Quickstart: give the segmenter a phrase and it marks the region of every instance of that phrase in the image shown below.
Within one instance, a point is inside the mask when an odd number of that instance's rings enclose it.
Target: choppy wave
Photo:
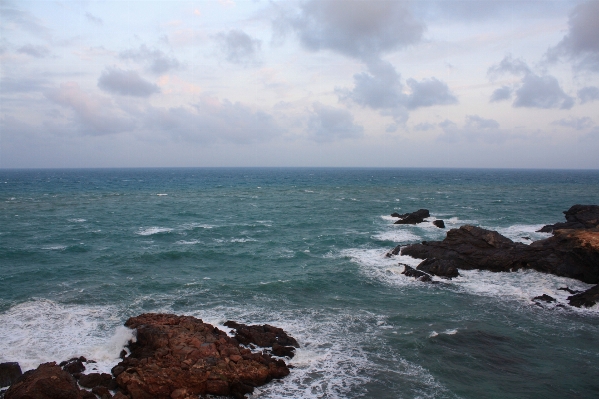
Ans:
[[[169,233],[173,231],[173,229],[172,228],[160,227],[150,227],[148,228],[140,228],[140,230],[136,233],[139,235],[143,236],[147,236],[164,233]]]

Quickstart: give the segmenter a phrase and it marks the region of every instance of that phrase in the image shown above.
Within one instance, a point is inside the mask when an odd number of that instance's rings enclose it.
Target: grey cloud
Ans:
[[[130,70],[123,70],[116,68],[107,68],[101,75],[98,81],[98,87],[105,91],[121,95],[140,97],[148,97],[153,94],[160,92],[159,87],[141,78],[137,72]]]
[[[552,125],[555,125],[565,127],[573,128],[577,130],[583,130],[592,127],[594,124],[591,118],[587,117],[581,117],[577,118],[575,117],[571,117],[567,119],[562,119],[552,122]]]
[[[510,55],[506,55],[501,62],[492,66],[488,69],[487,74],[491,80],[502,74],[508,73],[515,75],[526,75],[532,72],[526,63],[526,62],[520,59],[515,59]]]
[[[17,49],[18,54],[19,53],[26,54],[36,58],[43,58],[47,57],[50,53],[50,51],[47,47],[42,45],[37,45],[27,44]]]
[[[551,108],[570,109],[574,104],[573,98],[565,94],[561,88],[556,78],[552,76],[538,76],[533,74],[529,74],[523,78],[521,87],[516,92],[516,97],[513,104],[514,107],[529,107],[549,109]]]
[[[599,100],[599,87],[590,86],[580,89],[577,94],[581,104],[594,101]]]
[[[177,139],[210,143],[222,141],[240,143],[248,143],[264,141],[282,133],[282,129],[275,123],[271,115],[261,111],[255,111],[239,102],[233,103],[227,100],[220,101],[216,99],[205,97],[191,107],[159,108],[150,108],[145,116],[145,128],[160,134],[167,133]]]
[[[85,15],[88,21],[92,22],[94,24],[99,25],[103,25],[103,20],[100,18],[95,16],[88,12],[86,12]]]
[[[568,23],[569,27],[568,32],[560,42],[554,47],[548,49],[546,56],[549,61],[555,61],[560,58],[566,58],[572,61],[575,68],[580,70],[584,69],[596,72],[599,72],[599,40],[597,40],[599,33],[599,1],[591,0],[576,6],[570,14]]]
[[[527,19],[550,16],[560,16],[569,6],[568,1],[549,1],[543,0],[539,1],[521,0],[499,1],[447,0],[426,1],[420,0],[414,4],[417,13],[426,15],[428,19],[441,19],[445,20],[449,19],[463,21],[481,21],[495,19],[499,19],[503,20],[506,18],[515,19],[520,18]]]
[[[42,24],[42,21],[29,12],[17,9],[10,6],[3,1],[0,5],[0,21],[2,22],[3,28],[7,28],[13,25],[28,32],[41,37],[48,37],[50,34],[50,30]]]
[[[45,92],[46,97],[53,102],[67,108],[73,110],[73,120],[66,123],[66,128],[74,128],[76,132],[85,135],[102,135],[111,134],[128,131],[134,128],[135,124],[132,120],[112,103],[109,99],[101,97],[89,95],[81,90],[77,83],[63,83],[57,88],[50,89]]]
[[[24,78],[8,77],[3,77],[0,81],[0,92],[5,93],[33,92],[39,91],[43,91],[47,87],[48,81],[42,78],[34,78],[28,77]]]
[[[471,142],[481,141],[494,144],[504,142],[509,139],[517,138],[518,136],[512,135],[501,129],[499,123],[492,119],[483,118],[477,115],[469,115],[465,117],[465,122],[462,127],[447,119],[439,124],[443,132],[437,140],[452,143],[464,140]]]
[[[512,94],[512,90],[510,87],[506,86],[502,86],[494,91],[491,96],[490,101],[491,102],[497,102],[511,99]]]
[[[426,122],[422,122],[424,123],[420,123],[414,126],[414,130],[419,131],[426,131],[434,129],[436,126],[436,125]]]
[[[387,114],[391,114],[398,122],[404,122],[407,118],[407,110],[413,110],[418,108],[436,105],[445,105],[457,103],[457,99],[446,84],[433,77],[419,82],[413,79],[408,79],[406,83],[411,92],[410,94],[404,93],[404,86],[399,75],[389,62],[379,61],[368,64],[369,72],[354,75],[355,84],[353,90],[343,89],[336,89],[341,100],[350,100],[360,105],[382,111]]]
[[[466,120],[465,127],[470,130],[477,130],[475,131],[487,130],[498,129],[500,125],[498,122],[492,119],[486,119],[481,117],[477,115],[467,115]]]
[[[167,72],[170,70],[175,70],[181,68],[181,64],[176,58],[167,56],[163,51],[156,49],[149,49],[146,45],[142,45],[137,49],[131,49],[124,51],[119,54],[119,58],[125,60],[129,59],[139,63],[142,63],[146,65],[149,71],[155,74],[162,74]]]
[[[342,139],[357,138],[363,136],[363,127],[354,123],[353,117],[349,111],[329,106],[327,106],[317,102],[313,104],[313,111],[308,121],[308,127],[314,140],[323,142],[334,141]]]
[[[452,94],[446,83],[440,81],[433,77],[419,82],[413,79],[408,79],[406,83],[410,88],[412,92],[407,98],[406,107],[411,110],[423,107],[427,107],[435,105],[443,105],[456,104],[458,101],[456,97]]]
[[[421,22],[415,20],[404,2],[388,0],[371,1],[351,0],[334,0],[328,1],[310,0],[301,4],[299,11],[294,15],[286,15],[281,20],[296,33],[304,47],[313,51],[324,49],[332,50],[348,56],[364,60],[369,60],[377,58],[383,53],[399,49],[420,41],[425,27]]]
[[[225,55],[226,58],[229,62],[237,64],[243,64],[255,60],[261,48],[261,41],[253,38],[241,30],[234,29],[226,33],[222,32],[216,35],[215,37]]]

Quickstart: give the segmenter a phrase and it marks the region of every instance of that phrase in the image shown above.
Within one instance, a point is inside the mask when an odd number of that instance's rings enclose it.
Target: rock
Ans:
[[[431,277],[428,274],[421,271],[415,269],[409,266],[405,265],[404,270],[401,274],[403,274],[409,277],[413,277],[420,281],[424,282],[428,282],[432,281]]]
[[[129,397],[120,392],[117,392],[113,397],[113,399],[129,399]]]
[[[558,290],[562,290],[567,292],[571,294],[577,294],[581,292],[581,291],[574,290],[570,289],[567,287],[562,287],[558,288]]]
[[[465,224],[458,229],[451,229],[443,241],[425,242],[402,247],[402,254],[421,259],[436,258],[440,260],[452,260],[456,268],[467,270],[477,269],[498,272],[514,271],[520,269],[532,269],[565,277],[574,278],[584,282],[595,284],[599,283],[599,230],[558,230],[553,237],[531,243],[530,245],[514,242],[496,232]]]
[[[533,301],[540,300],[538,301],[543,301],[548,303],[555,302],[556,300],[556,299],[546,294],[542,294],[544,295],[538,296],[533,298]]]
[[[398,255],[399,254],[401,249],[401,245],[397,245],[397,246],[388,252],[386,253],[385,257],[389,257]]]
[[[93,388],[97,386],[102,385],[107,386],[112,379],[112,375],[104,373],[100,374],[101,373],[91,373],[89,374],[82,374],[79,379],[78,382],[81,387],[88,388]]]
[[[101,386],[97,386],[92,389],[92,393],[96,395],[101,399],[111,399],[112,395],[109,390],[105,387]]]
[[[595,285],[595,286],[581,293],[578,293],[569,297],[568,298],[570,306],[580,307],[582,306],[587,307],[592,307],[595,303],[599,302],[599,285]]]
[[[425,217],[426,218],[430,216],[429,210],[425,209],[418,209],[420,210],[410,213],[395,216],[401,219],[397,221],[393,224],[417,224],[423,222]]]
[[[393,213],[389,216],[394,217],[395,217],[399,218],[403,216],[399,214],[400,213],[395,212]]]
[[[117,375],[117,382],[122,392],[126,394],[132,399],[157,399],[190,398],[208,394],[217,395],[230,395],[241,399],[244,394],[253,392],[253,387],[262,385],[273,379],[281,378],[289,374],[289,370],[284,361],[275,359],[266,353],[253,353],[248,349],[240,346],[238,340],[230,337],[223,331],[194,317],[163,314],[144,314],[130,319],[124,325],[137,331],[137,341],[129,344],[130,355],[113,368],[113,373]],[[116,367],[123,367],[123,371]]]
[[[248,345],[252,343],[261,347],[272,347],[274,354],[275,346],[273,345],[277,344],[277,352],[288,354],[283,356],[294,357],[294,347],[300,347],[295,339],[291,337],[282,329],[268,325],[250,325],[250,326],[232,321],[227,321],[224,325],[233,329],[236,331],[235,337],[241,344]]]
[[[11,386],[5,394],[5,399],[82,399],[83,397],[74,378],[54,362],[41,364],[37,369],[28,371],[21,376],[21,378]]]
[[[22,371],[18,362],[7,362],[5,363],[0,363],[0,387],[4,387],[12,385],[22,374]]]
[[[97,399],[96,395],[89,391],[84,390],[80,390],[81,396],[82,394],[82,399]]]
[[[451,279],[451,278],[459,276],[458,270],[453,260],[446,260],[434,258],[427,258],[417,266],[417,270],[425,272],[429,274]]]
[[[434,225],[439,228],[445,228],[444,220],[438,219],[434,221],[433,220],[433,225]]]
[[[86,369],[83,363],[85,360],[84,356],[80,358],[73,358],[67,361],[61,362],[60,365],[63,369],[71,374],[80,373],[84,371]]]
[[[569,229],[584,229],[599,228],[599,205],[574,205],[569,210],[562,212],[565,214],[566,222],[553,224],[554,225],[546,225],[537,232],[545,232],[550,233],[558,230]]]

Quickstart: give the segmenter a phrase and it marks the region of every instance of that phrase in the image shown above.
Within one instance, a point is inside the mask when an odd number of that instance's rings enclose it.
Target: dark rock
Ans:
[[[394,217],[395,217],[399,218],[403,216],[399,214],[400,213],[395,212],[393,213],[389,216]]]
[[[580,307],[582,306],[587,307],[592,307],[595,303],[599,302],[599,285],[596,285],[583,292],[568,297],[569,303],[571,306]]]
[[[459,273],[454,261],[450,259],[427,258],[417,266],[417,270],[418,270],[434,275],[450,279],[454,277],[458,277]]]
[[[395,256],[399,254],[401,249],[401,245],[397,245],[397,246],[388,252],[386,253],[385,257],[390,257],[395,255]]]
[[[574,290],[570,289],[567,287],[562,287],[558,288],[558,290],[562,290],[567,292],[571,294],[577,294],[581,292],[581,291]]]
[[[434,221],[433,220],[433,225],[434,225],[439,228],[445,228],[445,224],[443,220],[439,219],[438,219]]]
[[[120,353],[119,357],[122,359],[123,359],[127,356],[127,352],[123,349]]]
[[[558,230],[553,237],[531,243],[530,245],[514,242],[496,232],[465,224],[458,229],[451,229],[443,241],[425,242],[402,247],[402,254],[421,259],[436,258],[442,260],[452,260],[456,268],[468,270],[477,269],[497,272],[504,271],[514,271],[520,269],[532,269],[565,277],[575,278],[584,282],[595,284],[599,282],[599,230]]]
[[[237,331],[235,337],[241,344],[248,345],[252,343],[261,347],[271,347],[276,343],[282,346],[289,346],[298,348],[300,346],[295,339],[287,334],[284,330],[266,324],[264,325],[247,325],[228,320],[224,325]]]
[[[130,398],[121,392],[117,392],[113,397],[113,399],[128,399]]]
[[[401,273],[409,277],[413,277],[420,281],[424,282],[428,282],[432,281],[431,277],[428,274],[421,271],[415,269],[409,266],[405,265],[404,267],[404,271]]]
[[[109,390],[105,387],[101,386],[97,386],[92,389],[92,393],[96,395],[101,399],[111,399],[112,395]]]
[[[29,371],[23,374],[19,380],[12,385],[5,394],[5,399],[82,399],[82,394],[79,389],[75,380],[69,373],[61,369],[55,362],[40,364],[37,369]]]
[[[113,377],[109,374],[105,373],[99,374],[101,373],[90,373],[88,374],[82,374],[80,377],[78,382],[81,387],[88,388],[93,388],[100,385],[104,385],[108,383],[107,381],[111,381]]]
[[[97,399],[96,395],[89,391],[84,390],[80,390],[81,396],[82,394],[82,399]]]
[[[277,356],[282,357],[286,357],[293,358],[295,354],[295,348],[291,346],[282,346],[275,342],[272,346],[272,353]]]
[[[544,295],[538,296],[533,298],[533,301],[540,300],[538,301],[543,301],[548,303],[555,302],[556,300],[556,299],[546,294],[542,294]]]
[[[7,362],[5,363],[0,363],[0,387],[4,387],[12,385],[22,374],[22,371],[18,362]]]
[[[116,366],[115,366],[111,369],[111,373],[116,377],[126,369],[122,366],[118,365]]]
[[[284,361],[276,359],[265,353],[254,353],[239,345],[238,340],[230,337],[223,331],[194,317],[163,314],[145,314],[129,319],[124,325],[137,331],[137,341],[129,344],[130,355],[118,364],[125,370],[118,373],[116,366],[112,372],[117,375],[117,382],[121,391],[133,399],[186,399],[208,394],[217,395],[229,395],[241,398],[246,393],[251,393],[255,387],[288,375],[289,370]]]
[[[61,367],[70,374],[79,373],[83,372],[86,369],[81,358],[74,358],[65,362],[61,362]]]
[[[558,230],[569,229],[584,229],[599,228],[599,205],[577,205],[572,206],[569,210],[562,212],[565,214],[566,222],[553,224],[554,225],[546,225],[537,232],[554,232]]]
[[[410,213],[403,214],[395,217],[401,218],[397,221],[393,224],[417,224],[423,222],[425,217],[426,218],[430,216],[429,210],[425,209],[418,209],[420,210]]]

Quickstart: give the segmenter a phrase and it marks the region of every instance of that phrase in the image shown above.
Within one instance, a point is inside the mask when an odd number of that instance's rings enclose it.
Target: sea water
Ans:
[[[384,257],[393,246],[445,238],[446,231],[468,223],[497,231],[515,241],[527,243],[550,236],[536,231],[543,225],[563,221],[563,211],[575,204],[599,204],[599,171],[381,169],[216,169],[0,170],[0,361],[18,361],[24,369],[81,355],[99,362],[90,368],[108,372],[133,333],[122,325],[127,318],[147,311],[192,315],[221,327],[229,319],[249,324],[268,323],[285,329],[301,343],[289,377],[256,389],[254,398],[599,398],[599,308],[579,309],[567,306],[568,293],[558,288],[584,290],[591,285],[533,271],[510,273],[463,271],[457,279],[423,283],[401,275],[405,264],[416,266],[420,261],[406,256]],[[390,213],[413,211],[427,207],[432,217],[415,226],[395,225]],[[557,303],[537,305],[531,299],[545,293],[557,299]],[[442,218],[448,228],[439,230],[431,222]]]

